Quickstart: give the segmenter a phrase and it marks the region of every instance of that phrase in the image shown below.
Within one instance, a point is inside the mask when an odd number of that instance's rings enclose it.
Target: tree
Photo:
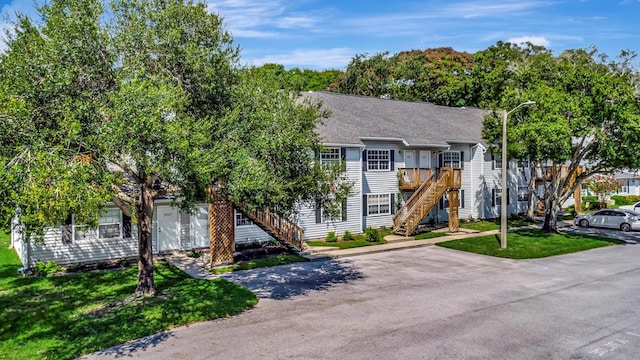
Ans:
[[[388,96],[394,99],[410,101],[423,101],[445,106],[474,106],[471,96],[472,92],[470,75],[473,64],[473,56],[465,52],[458,52],[450,48],[437,48],[433,49],[405,51],[391,56],[386,52],[369,57],[368,55],[356,55],[349,64],[346,71],[332,87],[338,92],[370,96]]]
[[[589,191],[593,193],[597,196],[601,207],[605,207],[605,201],[610,198],[610,196],[620,188],[620,185],[613,175],[594,174],[590,178],[585,180],[584,184]]]
[[[41,21],[37,23],[21,16],[0,59],[0,196],[0,208],[5,228],[15,212],[28,238],[42,236],[44,228],[59,226],[73,213],[75,221],[95,227],[107,201],[111,201],[137,222],[139,258],[137,296],[155,295],[151,234],[154,200],[161,196],[173,198],[182,209],[189,211],[195,202],[204,198],[205,189],[218,182],[226,182],[225,196],[250,208],[272,208],[284,215],[292,214],[300,204],[315,201],[322,187],[341,176],[315,165],[309,158],[309,151],[320,151],[320,141],[313,131],[318,121],[326,115],[315,102],[298,100],[296,94],[276,91],[247,77],[238,66],[238,51],[217,15],[208,13],[205,3],[179,0],[112,1],[108,25],[100,21],[104,11],[100,0],[56,0],[40,8]]]
[[[253,76],[262,78],[272,86],[278,89],[282,89],[290,91],[323,91],[328,89],[343,72],[339,70],[325,70],[319,71],[307,69],[301,70],[297,68],[286,70],[283,65],[270,63],[257,67],[253,67],[249,69]]]
[[[545,218],[543,230],[549,232],[557,230],[557,214],[561,206],[583,180],[596,173],[609,172],[623,168],[637,168],[640,164],[635,146],[640,140],[640,110],[637,89],[637,74],[631,66],[634,54],[622,53],[620,61],[612,61],[596,50],[569,50],[556,57],[544,48],[529,46],[522,48],[506,43],[499,43],[476,56],[474,75],[476,95],[483,107],[491,109],[509,109],[527,100],[536,100],[536,105],[520,109],[509,117],[508,150],[510,158],[524,159],[529,158],[536,167],[535,171],[543,181],[544,190],[540,200],[544,202]],[[499,144],[501,131],[502,112],[495,110],[486,117],[483,133],[487,142]]]

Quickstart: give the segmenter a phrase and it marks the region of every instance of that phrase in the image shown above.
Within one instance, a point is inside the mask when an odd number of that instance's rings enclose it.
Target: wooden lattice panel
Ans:
[[[232,263],[235,249],[234,218],[233,206],[231,202],[225,199],[215,199],[209,205],[209,219],[210,241],[210,265],[213,266]]]
[[[449,232],[459,232],[459,218],[458,209],[459,195],[459,191],[453,189],[448,191],[449,215]]]

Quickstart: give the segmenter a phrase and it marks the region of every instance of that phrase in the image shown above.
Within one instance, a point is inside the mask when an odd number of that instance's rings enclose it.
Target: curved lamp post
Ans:
[[[500,248],[504,250],[507,246],[507,196],[508,198],[507,189],[507,120],[508,114],[523,106],[528,105],[535,104],[535,101],[529,100],[518,105],[510,111],[503,110],[502,133],[502,145],[501,188],[501,227]]]

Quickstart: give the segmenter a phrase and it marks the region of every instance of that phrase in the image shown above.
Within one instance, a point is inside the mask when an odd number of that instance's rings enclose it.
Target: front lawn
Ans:
[[[197,280],[164,262],[156,262],[155,280],[159,295],[153,298],[126,301],[135,290],[137,279],[137,270],[136,266],[123,270],[99,271],[59,276],[40,277],[20,276],[17,272],[20,264],[14,250],[9,249],[9,237],[0,231],[0,337],[0,359],[70,359],[134,339],[153,334],[178,326],[233,315],[252,307],[258,302],[256,296],[247,289],[223,280]]]
[[[587,236],[575,234],[563,233],[553,233],[549,234],[533,229],[525,229],[507,233],[507,249],[500,249],[500,234],[464,239],[438,243],[437,245],[448,248],[481,254],[499,257],[517,259],[527,259],[538,258],[571,253],[623,243],[621,241],[600,237]]]
[[[469,222],[461,222],[459,227],[463,228],[475,230],[482,232],[500,229],[500,219],[493,220],[485,220]],[[507,222],[507,227],[510,228],[528,226],[536,223],[534,223],[525,221],[524,219],[509,219]]]

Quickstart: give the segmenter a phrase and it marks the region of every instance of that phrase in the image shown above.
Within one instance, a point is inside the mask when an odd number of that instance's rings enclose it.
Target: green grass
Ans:
[[[507,249],[500,249],[500,238],[499,234],[438,243],[437,245],[448,248],[481,254],[499,257],[517,259],[527,259],[538,258],[571,253],[622,243],[621,241],[600,237],[596,237],[564,233],[543,233],[538,230],[525,229],[507,233]]]
[[[360,239],[356,239],[358,240],[348,241],[329,242],[321,241],[308,241],[306,245],[313,246],[318,246],[337,247],[341,249],[344,249],[360,247],[375,245],[385,244],[387,242],[384,240],[379,240],[375,242],[370,242],[366,240]]]
[[[308,260],[303,257],[296,255],[279,255],[266,258],[252,260],[241,264],[233,265],[222,267],[214,268],[209,272],[216,274],[221,274],[236,271],[247,270],[251,269],[276,266],[289,264],[299,262],[304,262]]]
[[[156,262],[155,281],[159,293],[157,297],[130,301],[123,305],[122,301],[130,297],[136,287],[137,277],[137,267],[114,271],[102,271],[46,277],[22,277],[16,272],[20,265],[14,250],[8,248],[10,237],[0,232],[0,323],[0,359],[69,359],[178,326],[237,314],[257,304],[257,297],[247,289],[223,280],[197,280],[163,262]]]
[[[417,240],[433,238],[445,236],[449,235],[447,234],[449,233],[441,232],[424,232],[426,233],[422,233],[415,236],[415,240]]]
[[[460,227],[468,229],[477,230],[481,232],[495,230],[500,230],[500,218],[492,221],[488,220],[476,221],[468,223],[462,222],[460,223]],[[513,220],[509,219],[506,225],[510,228],[527,226],[533,224],[533,223],[525,221],[524,219],[519,219]]]

